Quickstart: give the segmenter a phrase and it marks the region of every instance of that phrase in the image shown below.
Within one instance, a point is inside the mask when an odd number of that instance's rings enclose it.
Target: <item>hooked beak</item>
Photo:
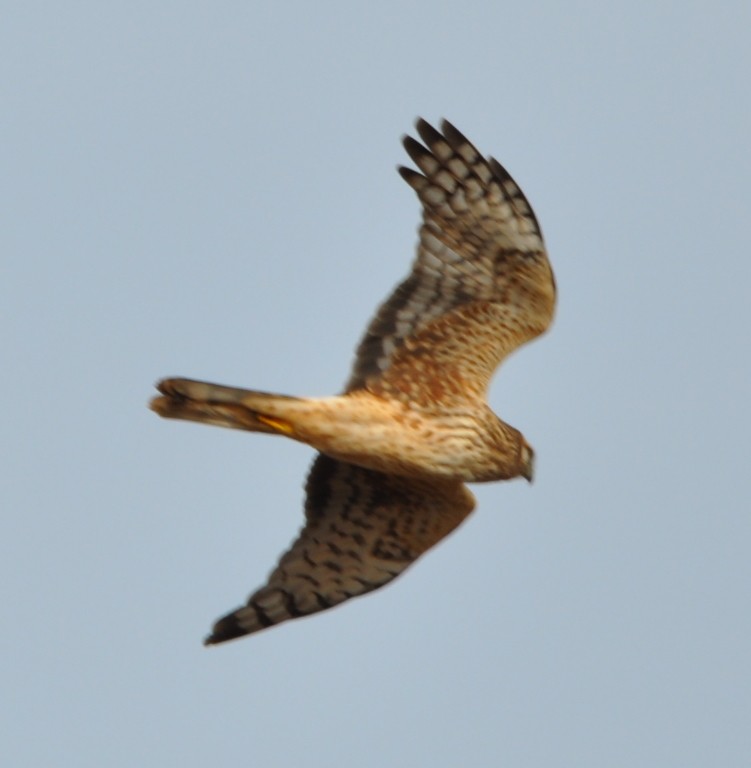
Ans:
[[[535,458],[535,454],[531,447],[525,444],[524,455],[524,460],[522,464],[522,470],[520,474],[531,484],[534,478]]]

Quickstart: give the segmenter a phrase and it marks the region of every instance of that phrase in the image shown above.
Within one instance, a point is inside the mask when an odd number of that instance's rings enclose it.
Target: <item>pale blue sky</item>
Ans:
[[[2,126],[0,294],[3,404],[0,554],[1,747],[6,765],[99,767],[240,765],[380,768],[387,766],[557,768],[746,766],[751,764],[749,365],[751,119],[748,3],[632,2],[444,3],[33,2],[5,4],[0,27]],[[398,140],[418,116],[449,119],[518,178],[542,222],[561,294],[552,333],[515,355],[495,381],[491,403],[504,418],[522,429],[538,452],[537,481],[475,486],[480,508],[465,525],[392,586],[329,612],[209,651],[200,644],[212,621],[259,585],[301,524],[302,481],[313,452],[287,441],[160,420],[145,408],[155,379],[174,374],[297,394],[329,394],[343,385],[357,337],[376,305],[409,268],[419,214],[418,201],[393,169],[406,158]]]

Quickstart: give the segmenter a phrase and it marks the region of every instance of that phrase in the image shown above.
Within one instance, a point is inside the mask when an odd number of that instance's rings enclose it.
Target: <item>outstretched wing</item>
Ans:
[[[493,352],[492,369],[514,348],[544,331],[551,322],[555,300],[555,285],[538,222],[527,199],[507,171],[493,158],[486,159],[448,120],[441,123],[441,134],[421,118],[415,125],[425,147],[410,136],[403,139],[404,147],[422,173],[403,167],[398,170],[417,193],[424,208],[416,259],[409,276],[397,287],[372,320],[358,348],[347,391],[363,387],[369,378],[378,377],[391,366],[395,354],[409,338],[414,337],[435,321],[473,303],[493,303],[509,310],[490,314],[499,317],[499,333],[504,333],[511,313],[512,332]],[[465,331],[458,322],[451,344]]]
[[[264,586],[251,595],[246,605],[218,620],[205,644],[215,644],[246,635],[288,620],[318,612],[383,586],[397,576],[422,554],[459,525],[474,508],[474,497],[462,483],[421,480],[388,476],[319,455],[313,465],[306,486],[306,523],[298,538],[284,555]]]

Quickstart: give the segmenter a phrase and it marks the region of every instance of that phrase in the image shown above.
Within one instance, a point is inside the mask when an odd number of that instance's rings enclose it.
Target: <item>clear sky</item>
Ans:
[[[3,407],[0,540],[1,761],[7,766],[338,766],[676,767],[751,766],[751,495],[749,488],[751,113],[748,3],[672,2],[205,2],[32,2],[5,4],[0,27],[1,118],[0,335]],[[537,481],[474,486],[480,507],[467,523],[390,587],[341,607],[213,650],[200,645],[212,622],[258,586],[301,525],[302,482],[313,451],[283,440],[161,420],[145,408],[155,379],[179,375],[302,395],[333,394],[346,379],[353,348],[374,307],[409,269],[419,216],[417,199],[393,168],[406,157],[398,141],[417,117],[448,118],[517,177],[542,223],[559,287],[559,311],[552,332],[512,357],[493,384],[491,405],[537,448]]]

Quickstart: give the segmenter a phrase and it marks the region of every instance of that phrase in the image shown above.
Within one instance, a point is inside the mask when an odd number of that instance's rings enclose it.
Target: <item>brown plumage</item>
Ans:
[[[545,331],[553,318],[556,288],[538,223],[526,198],[508,173],[493,158],[486,160],[455,127],[443,120],[440,133],[421,119],[416,125],[425,146],[406,136],[405,149],[422,173],[400,167],[400,174],[416,191],[424,209],[417,256],[409,276],[397,287],[372,320],[358,348],[352,373],[343,395],[319,399],[288,397],[184,379],[164,379],[150,407],[162,416],[290,437],[319,450],[306,484],[305,525],[264,586],[251,595],[246,605],[219,620],[205,643],[215,644],[327,608],[386,584],[463,521],[474,507],[474,498],[463,483],[532,477],[534,453],[519,431],[500,420],[486,404],[487,389],[494,371],[510,352]]]

